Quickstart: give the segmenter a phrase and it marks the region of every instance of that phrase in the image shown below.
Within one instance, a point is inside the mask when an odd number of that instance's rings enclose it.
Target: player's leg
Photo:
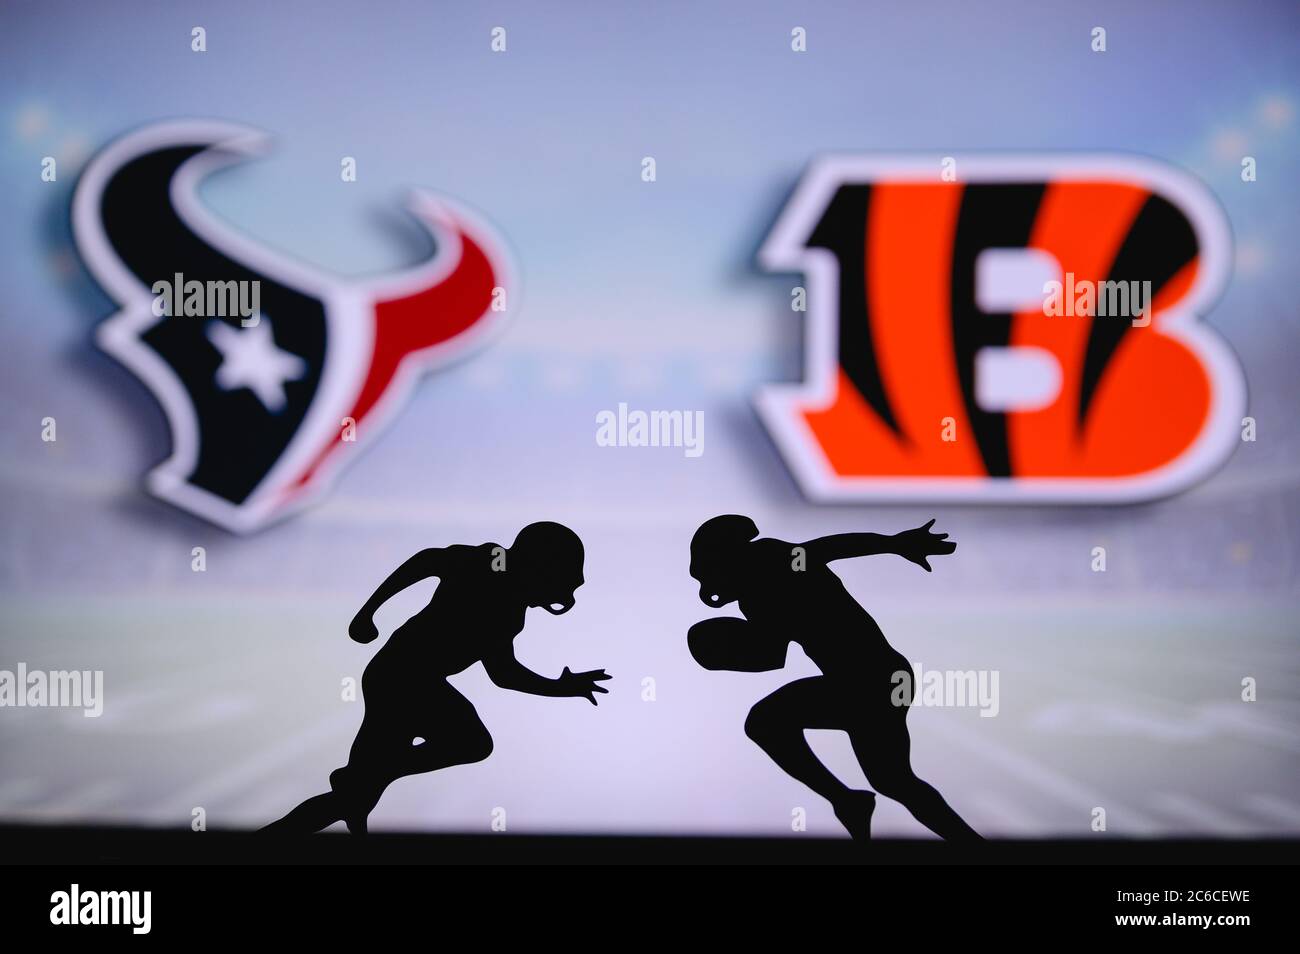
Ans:
[[[874,717],[850,729],[849,734],[856,755],[869,782],[879,794],[894,799],[906,807],[919,822],[941,837],[950,840],[975,840],[981,837],[956,813],[935,788],[917,776],[910,765],[910,738],[906,724],[907,706],[881,706]]]
[[[746,734],[767,753],[778,766],[830,802],[837,816],[854,837],[867,837],[874,800],[872,793],[852,790],[830,772],[811,749],[804,733],[808,728],[843,728],[845,724],[844,712],[832,693],[828,691],[828,680],[821,676],[802,679],[784,686],[758,702],[751,710],[745,724]]]
[[[827,721],[823,696],[824,677],[810,677],[785,685],[759,701],[751,708],[744,726],[745,732],[779,767],[820,795],[833,802],[848,791],[847,787],[824,766],[809,746],[804,734],[805,729]]]
[[[264,832],[280,834],[306,834],[320,831],[342,818],[342,806],[335,794],[331,791],[307,799],[283,817],[262,828]]]
[[[481,761],[491,754],[493,742],[472,704],[447,683],[431,680],[422,685],[419,691],[404,689],[401,694],[403,702],[418,700],[418,709],[413,705],[392,706],[392,698],[385,702],[381,718],[371,719],[369,713],[354,744],[349,764],[331,775],[331,783],[347,804],[344,819],[352,833],[364,833],[367,829],[367,817],[391,783],[402,777],[430,772],[455,765]]]
[[[378,694],[370,692],[364,719],[352,746],[347,765],[330,773],[330,783],[340,808],[340,816],[352,834],[364,834],[367,830],[367,818],[390,783],[399,777],[406,720],[385,701],[378,701]]]
[[[391,709],[387,704],[371,705],[353,744],[347,765],[330,774],[331,792],[309,799],[266,829],[282,833],[318,831],[342,819],[354,835],[367,832],[367,819],[389,784],[401,777],[484,760],[492,753],[493,741],[472,704],[446,683],[435,684],[424,698],[418,719]]]
[[[382,707],[376,706],[368,710],[351,748],[348,764],[330,774],[331,791],[308,799],[282,818],[262,830],[277,833],[308,833],[320,831],[341,820],[346,821],[350,830],[365,832],[365,818],[388,783],[378,781],[383,777],[382,758],[377,757],[379,751],[385,747],[385,738],[389,733],[385,731]]]
[[[430,772],[456,765],[478,762],[487,758],[493,752],[493,741],[472,703],[446,682],[442,682],[423,699],[419,720],[412,723],[404,743],[399,764],[395,766],[401,776]]]
[[[403,776],[426,773],[455,765],[481,761],[491,754],[493,742],[472,704],[445,681],[430,679],[417,685],[386,685],[382,705],[377,708],[372,700],[352,750],[348,765],[331,775],[331,784],[346,804],[344,819],[352,833],[365,833],[368,817],[389,785]],[[364,686],[368,699],[378,699],[376,684]]]

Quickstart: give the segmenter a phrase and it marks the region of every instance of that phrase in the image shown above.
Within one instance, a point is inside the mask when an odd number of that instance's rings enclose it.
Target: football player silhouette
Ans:
[[[876,791],[903,804],[924,825],[946,839],[976,839],[980,837],[910,765],[910,739],[906,723],[910,693],[896,693],[899,684],[914,688],[915,679],[908,660],[889,645],[876,622],[853,598],[827,564],[835,560],[893,552],[930,571],[928,557],[954,552],[956,544],[930,529],[935,522],[891,536],[869,533],[836,534],[799,544],[763,538],[754,522],[746,516],[722,515],[704,522],[692,539],[690,573],[700,583],[699,599],[715,609],[736,600],[744,618],[714,618],[694,624],[688,634],[688,647],[704,668],[762,672],[783,667],[789,642],[797,642],[823,674],[789,683],[754,705],[745,721],[745,733],[789,774],[829,801],[837,818],[855,839],[869,839],[875,793],[851,789],[822,764],[803,736],[807,728],[846,730],[864,774]]]
[[[608,692],[598,684],[611,678],[603,669],[573,673],[567,666],[555,680],[530,671],[514,657],[513,640],[523,630],[527,608],[538,607],[559,616],[574,606],[576,589],[583,584],[584,549],[581,540],[569,527],[543,521],[524,527],[508,549],[492,543],[421,550],[405,562],[380,585],[349,625],[349,633],[356,642],[369,643],[379,636],[372,615],[391,596],[426,578],[437,577],[440,583],[428,605],[395,631],[366,668],[362,682],[366,711],[347,764],[330,775],[331,791],[309,799],[264,830],[289,833],[318,831],[342,819],[354,834],[367,831],[367,817],[389,784],[401,777],[484,760],[493,750],[493,740],[471,703],[446,681],[480,660],[495,685],[539,696],[584,698],[596,705],[595,694]]]

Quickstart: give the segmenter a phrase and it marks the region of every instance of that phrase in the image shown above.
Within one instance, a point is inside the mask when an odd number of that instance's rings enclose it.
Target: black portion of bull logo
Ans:
[[[323,303],[217,251],[188,229],[172,205],[170,186],[179,167],[206,149],[206,144],[164,148],[129,161],[112,175],[102,193],[101,214],[104,230],[115,254],[147,289],[159,281],[171,283],[178,272],[188,281],[260,282],[261,323],[268,323],[275,348],[302,359],[302,373],[283,382],[284,405],[270,408],[249,388],[221,388],[216,379],[224,355],[211,340],[210,322],[222,322],[246,335],[241,316],[178,316],[157,322],[141,334],[141,340],[172,368],[195,411],[202,437],[188,482],[236,505],[244,502],[283,453],[302,423],[321,379],[328,333]]]

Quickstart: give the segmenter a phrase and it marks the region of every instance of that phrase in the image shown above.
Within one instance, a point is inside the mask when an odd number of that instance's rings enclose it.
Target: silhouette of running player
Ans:
[[[557,616],[573,608],[576,589],[583,584],[584,545],[575,533],[559,523],[541,522],[523,527],[508,550],[492,543],[422,550],[406,561],[380,585],[349,625],[349,634],[356,642],[369,643],[379,636],[372,615],[393,595],[426,578],[437,577],[440,583],[428,605],[395,631],[365,669],[362,680],[365,714],[346,766],[330,774],[331,791],[311,798],[263,830],[279,832],[316,832],[342,819],[352,833],[365,833],[368,816],[389,784],[402,777],[487,759],[494,743],[473,705],[445,679],[480,661],[495,685],[539,696],[586,698],[595,706],[595,694],[608,691],[597,683],[610,679],[603,669],[574,673],[567,666],[556,680],[526,669],[514,656],[513,640],[524,628],[526,609],[538,606]]]
[[[875,793],[850,789],[823,765],[804,738],[806,728],[846,730],[864,774],[876,791],[903,804],[922,824],[948,840],[981,838],[911,766],[906,703],[896,704],[897,673],[908,673],[908,687],[916,687],[909,661],[889,645],[874,619],[859,605],[827,565],[834,560],[894,552],[930,572],[927,557],[954,552],[956,544],[929,530],[935,522],[891,536],[868,533],[837,534],[797,544],[759,537],[758,528],[748,516],[728,515],[709,519],[698,529],[691,543],[691,575],[700,583],[699,598],[713,608],[737,601],[744,618],[712,618],[693,625],[687,636],[692,655],[704,668],[763,672],[784,667],[789,642],[797,642],[824,674],[791,682],[752,706],[744,730],[783,770],[829,801],[837,818],[855,839],[869,839]]]

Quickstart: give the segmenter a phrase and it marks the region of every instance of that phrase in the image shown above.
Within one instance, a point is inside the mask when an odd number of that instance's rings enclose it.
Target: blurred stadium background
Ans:
[[[798,806],[815,834],[841,832],[828,807],[776,769],[740,731],[748,705],[787,680],[815,671],[796,651],[786,673],[714,674],[698,669],[685,650],[686,627],[707,614],[685,569],[691,531],[714,512],[750,512],[764,532],[793,540],[846,529],[897,531],[934,517],[960,546],[929,575],[896,558],[876,557],[837,568],[899,649],[927,669],[999,669],[1002,710],[920,709],[911,715],[915,765],[985,834],[1087,836],[1093,807],[1106,808],[1109,835],[1300,834],[1300,662],[1296,616],[1300,534],[1296,213],[1300,191],[1300,10],[1292,2],[1042,5],[1025,3],[739,4],[243,3],[7,3],[0,10],[0,165],[6,181],[1,233],[0,668],[104,669],[107,708],[99,720],[68,710],[0,709],[0,819],[186,825],[199,805],[211,827],[259,827],[319,790],[346,756],[362,707],[339,700],[341,679],[359,676],[373,649],[348,642],[346,623],[386,573],[421,546],[508,540],[530,520],[563,520],[587,542],[587,584],[563,619],[530,614],[518,657],[543,673],[605,666],[616,678],[598,707],[498,691],[476,667],[454,679],[497,738],[489,761],[396,783],[371,819],[373,828],[487,831],[493,808],[506,808],[510,831],[788,834]],[[1228,291],[1207,318],[1243,360],[1260,435],[1197,489],[1157,504],[1114,508],[826,507],[805,503],[749,405],[757,386],[800,376],[801,326],[788,309],[790,278],[758,273],[752,254],[810,156],[823,151],[907,150],[947,155],[1020,149],[1130,151],[1156,156],[1200,176],[1225,206],[1234,232],[1236,263]],[[225,118],[268,130],[276,150],[208,181],[203,200],[258,240],[343,274],[361,275],[416,261],[422,251],[398,204],[407,185],[443,190],[482,211],[510,241],[523,281],[513,326],[483,353],[426,379],[389,431],[349,468],[323,504],[250,538],[235,538],[143,494],[141,478],[169,449],[166,421],[145,387],[92,344],[92,327],[114,309],[71,248],[67,210],[78,167],[109,140],[150,120],[188,116]],[[618,406],[705,411],[705,453],[595,446],[595,414]],[[861,779],[843,736],[813,732],[813,744],[845,779]],[[396,598],[378,617],[386,634],[426,599],[432,583]],[[881,800],[881,834],[923,834],[902,808]],[[489,29],[507,27],[508,53],[489,52]],[[343,155],[358,157],[358,182],[339,183]],[[794,25],[808,29],[808,54],[788,50]],[[1091,547],[1107,547],[1108,573],[1090,572]],[[1257,157],[1259,181],[1240,181],[1241,156]],[[59,158],[58,182],[40,181],[44,155]],[[644,155],[657,157],[658,182],[639,181]],[[1093,54],[1088,33],[1105,26],[1109,51]],[[1259,702],[1239,701],[1245,676],[1258,679]],[[190,52],[190,29],[206,28],[208,52]],[[44,416],[58,419],[58,442],[39,440]],[[190,571],[193,546],[207,548],[207,572]],[[643,678],[655,679],[656,701],[642,701]]]

